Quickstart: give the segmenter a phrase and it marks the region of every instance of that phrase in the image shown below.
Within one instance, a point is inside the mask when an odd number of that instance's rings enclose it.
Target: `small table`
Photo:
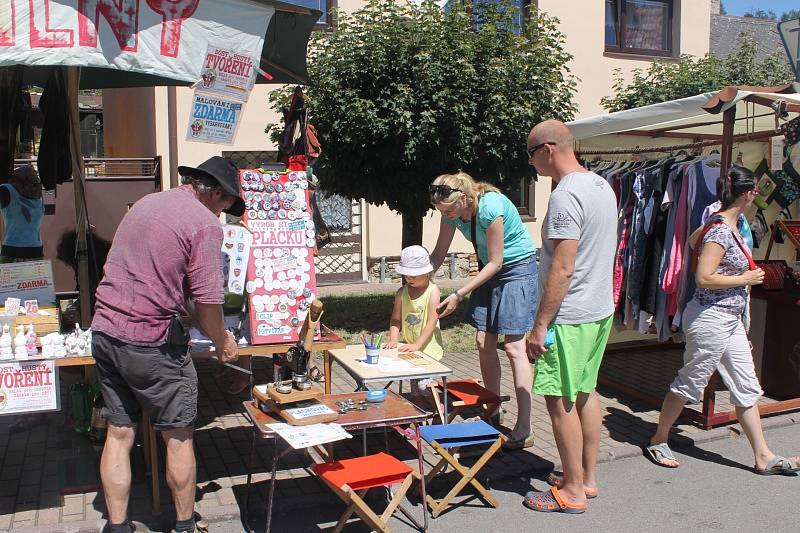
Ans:
[[[416,441],[419,472],[422,477],[421,486],[422,501],[426,502],[426,490],[424,482],[424,466],[419,425],[433,417],[432,413],[423,410],[392,391],[388,391],[386,398],[383,402],[371,404],[365,411],[349,411],[338,418],[335,422],[349,432],[362,430],[366,436],[366,429],[391,427],[408,438],[407,434],[399,430],[399,426],[410,425],[414,426],[414,436],[412,440]],[[253,424],[253,436],[246,488],[244,521],[249,530],[247,519],[250,487],[252,479],[252,467],[257,439],[274,439],[273,456],[267,514],[266,532],[269,533],[270,529],[278,460],[293,450],[290,446],[280,454],[277,434],[267,425],[283,422],[276,414],[262,412],[253,400],[243,402],[246,414]],[[320,396],[319,401],[333,410],[338,411],[337,401],[352,399],[357,402],[366,398],[365,392]],[[321,457],[330,460],[332,454],[317,446]],[[427,530],[427,512],[423,504],[424,529]]]
[[[395,349],[381,349],[378,364],[369,364],[362,362],[365,358],[365,350],[363,345],[349,345],[343,349],[331,349],[326,352],[331,359],[337,361],[356,381],[360,390],[365,388],[368,383],[402,380],[433,378],[442,378],[444,389],[444,415],[446,421],[448,404],[447,377],[453,374],[453,370],[434,359],[421,352],[409,352],[417,359],[403,359],[403,353]],[[330,379],[326,373],[326,393],[330,383]]]

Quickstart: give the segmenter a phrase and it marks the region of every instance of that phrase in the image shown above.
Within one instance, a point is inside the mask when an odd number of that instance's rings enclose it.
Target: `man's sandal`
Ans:
[[[563,473],[559,471],[552,471],[548,476],[546,482],[550,485],[559,489],[563,487]],[[599,493],[597,488],[588,487],[584,487],[584,491],[587,499],[592,499],[597,497]]]
[[[766,467],[762,470],[754,467],[754,472],[759,475],[795,475],[800,469],[800,464],[793,459],[777,456],[776,456],[767,463]]]
[[[669,447],[667,443],[659,443],[657,444],[652,444],[646,447],[646,450],[651,460],[657,465],[667,468],[677,468],[679,464],[673,465],[663,462],[666,460],[677,461],[677,460]]]
[[[523,501],[523,505],[530,509],[540,512],[561,512],[569,514],[580,514],[585,512],[588,507],[588,503],[578,503],[568,501],[561,496],[557,487],[553,486],[549,491],[543,492],[532,491],[527,493]]]

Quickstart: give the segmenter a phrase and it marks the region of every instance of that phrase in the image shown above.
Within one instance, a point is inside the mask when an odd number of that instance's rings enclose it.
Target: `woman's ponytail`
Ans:
[[[754,189],[755,185],[752,172],[743,166],[733,165],[726,176],[720,176],[717,180],[716,187],[717,197],[721,204],[721,210],[726,209],[742,195]]]

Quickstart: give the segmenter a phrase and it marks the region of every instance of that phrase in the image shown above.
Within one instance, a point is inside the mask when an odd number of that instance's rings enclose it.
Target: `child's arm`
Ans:
[[[414,343],[400,346],[400,351],[420,351],[427,343],[432,336],[437,326],[439,316],[436,310],[440,302],[440,292],[438,286],[433,284],[428,304],[428,308],[427,321],[418,338]]]
[[[383,348],[397,348],[400,329],[402,324],[401,313],[401,303],[402,299],[401,294],[402,288],[396,293],[393,308],[389,326],[389,339],[383,343]]]

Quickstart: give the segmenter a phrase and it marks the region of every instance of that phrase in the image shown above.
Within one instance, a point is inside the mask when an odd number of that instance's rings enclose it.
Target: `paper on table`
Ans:
[[[284,423],[267,424],[267,426],[274,431],[294,449],[300,449],[345,439],[353,437],[339,425],[335,423],[317,424],[302,426],[294,426]]]
[[[402,371],[414,369],[414,365],[408,361],[390,358],[386,357],[382,357],[377,364],[366,363],[365,360],[358,360],[359,363],[366,368],[370,368],[385,371]]]

